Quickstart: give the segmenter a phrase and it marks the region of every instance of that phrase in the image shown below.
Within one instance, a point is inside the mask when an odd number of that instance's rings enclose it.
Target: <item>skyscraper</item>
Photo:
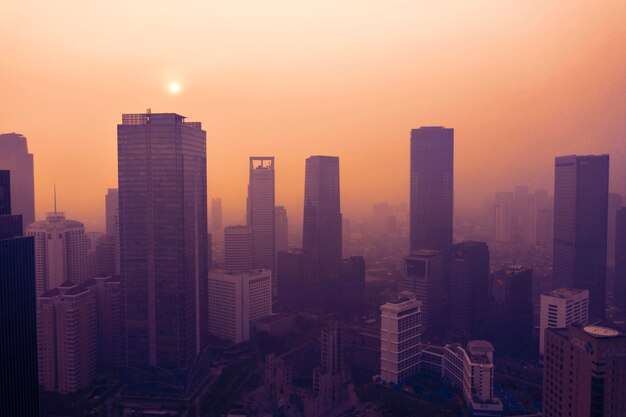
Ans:
[[[616,216],[617,212],[623,205],[623,199],[621,195],[616,193],[609,193],[608,200],[607,234],[607,259],[608,265],[613,266],[615,261],[615,250]]]
[[[63,212],[52,212],[47,214],[46,220],[38,221],[27,226],[26,235],[34,237],[36,264],[36,286],[37,296],[49,290],[56,288],[66,281],[77,284],[82,282],[88,278],[87,240],[84,225],[78,221],[68,220]]]
[[[491,284],[491,292],[496,303],[495,318],[501,326],[497,328],[498,336],[504,336],[506,343],[514,346],[527,342],[531,339],[533,326],[532,285],[532,278],[533,270],[520,265],[513,265],[493,273],[493,280]]]
[[[28,153],[27,139],[24,136],[14,133],[0,134],[0,170],[7,170],[11,171],[12,207],[11,213],[14,215],[22,215],[23,229],[35,221],[34,182],[33,154]]]
[[[303,251],[305,270],[307,277],[308,290],[313,299],[313,304],[318,307],[327,307],[334,304],[336,292],[335,288],[339,277],[342,259],[342,218],[340,206],[340,191],[339,158],[330,156],[311,156],[306,161],[303,230]]]
[[[275,211],[276,238],[276,252],[284,251],[288,250],[288,220],[286,208],[283,206],[276,206]]]
[[[222,200],[219,198],[212,198],[211,201],[211,229],[214,233],[219,234],[223,232],[222,223]]]
[[[6,170],[0,170],[0,216],[9,215],[11,214],[11,204],[10,181],[10,171]]]
[[[616,228],[615,235],[615,281],[613,298],[615,306],[626,312],[626,208],[622,208],[617,211],[615,224]]]
[[[126,360],[129,367],[150,365],[171,368],[188,368],[205,344],[208,336],[207,283],[207,255],[206,134],[199,122],[186,122],[184,116],[172,113],[148,114],[124,114],[118,129],[118,160],[120,263],[126,315]]]
[[[230,271],[239,272],[248,271],[252,269],[252,232],[250,226],[229,226],[224,229],[224,245],[225,269]]]
[[[37,338],[35,283],[35,259],[33,237],[19,237],[22,233],[21,215],[9,215],[0,215],[0,338],[2,339],[0,351],[0,416],[35,417],[39,416],[37,352]]]
[[[494,212],[495,218],[495,240],[499,242],[511,242],[511,234],[513,210],[513,199],[514,201],[513,193],[509,192],[496,192]]]
[[[545,337],[544,371],[543,382],[543,416],[548,417],[570,416],[575,417],[596,417],[622,416],[626,415],[626,340],[626,336],[618,330],[606,327],[572,325],[565,329],[561,328],[547,329]]]
[[[553,272],[555,288],[573,288],[588,289],[590,293],[590,313],[592,317],[603,318],[605,314],[607,241],[608,186],[609,178],[609,155],[589,156],[570,155],[555,158],[555,188]]]
[[[489,250],[486,243],[467,241],[453,245],[451,257],[450,277],[447,285],[446,292],[448,296],[448,323],[451,331],[467,339],[476,337],[480,327],[484,322],[486,317],[489,298]]]
[[[453,187],[454,161],[454,129],[439,127],[422,127],[411,131],[410,203],[410,250],[427,249],[436,250],[446,253],[452,245],[453,237],[453,203],[454,191]]]
[[[405,258],[406,269],[402,284],[402,290],[412,292],[421,303],[421,324],[422,334],[431,334],[434,332],[441,332],[445,320],[444,297],[444,274],[443,255],[440,251],[422,249],[414,252],[409,257]]]
[[[248,221],[252,234],[252,260],[253,268],[275,270],[275,253],[276,249],[275,238],[275,182],[274,157],[250,157],[249,166],[248,205]]]
[[[105,205],[106,227],[106,234],[111,237],[114,237],[116,234],[116,218],[119,207],[119,194],[117,188],[109,188],[105,197]]]

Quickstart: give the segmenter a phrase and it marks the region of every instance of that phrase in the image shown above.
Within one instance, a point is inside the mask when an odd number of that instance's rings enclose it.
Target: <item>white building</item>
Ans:
[[[578,289],[560,288],[545,292],[541,295],[540,310],[540,334],[539,351],[542,356],[544,352],[545,329],[549,328],[565,328],[574,323],[584,325],[588,323],[589,315],[589,291],[585,289]]]
[[[26,230],[26,236],[34,236],[35,251],[36,294],[39,296],[48,290],[56,288],[66,281],[78,284],[87,279],[88,275],[87,240],[84,225],[77,221],[67,220],[63,212],[52,212],[47,215],[46,220],[36,222],[29,225]]]
[[[209,332],[216,337],[229,340],[237,344],[247,341],[250,336],[250,328],[255,322],[272,315],[272,271],[265,269],[257,269],[244,272],[236,272],[221,270],[210,270],[208,282],[209,322]]]
[[[381,378],[384,382],[397,384],[405,381],[418,373],[420,365],[421,343],[421,302],[417,300],[413,294],[406,292],[401,292],[397,298],[388,302],[380,307],[381,313]]]
[[[248,271],[252,269],[253,262],[252,231],[251,227],[247,226],[229,226],[224,229],[224,256],[225,262],[224,269],[236,272]]]

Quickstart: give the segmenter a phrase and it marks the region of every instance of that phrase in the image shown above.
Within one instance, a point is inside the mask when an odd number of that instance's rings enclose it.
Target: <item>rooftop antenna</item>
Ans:
[[[57,212],[56,195],[56,184],[54,184],[54,210],[55,214]]]

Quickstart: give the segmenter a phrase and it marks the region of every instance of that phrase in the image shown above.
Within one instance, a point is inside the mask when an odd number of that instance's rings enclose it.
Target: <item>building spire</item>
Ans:
[[[56,184],[54,184],[54,211],[56,214],[57,210],[56,195]]]

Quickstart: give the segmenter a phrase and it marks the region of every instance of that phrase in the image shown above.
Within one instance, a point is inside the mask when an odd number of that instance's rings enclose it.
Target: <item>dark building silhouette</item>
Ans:
[[[252,233],[250,226],[237,225],[235,226],[229,226],[224,229],[224,247],[225,269],[229,271],[238,272],[248,271],[252,269]]]
[[[112,237],[116,236],[116,218],[119,206],[119,194],[117,188],[109,188],[105,197],[105,206],[106,228],[106,234]]]
[[[199,122],[186,122],[185,117],[172,113],[148,114],[124,114],[118,129],[118,160],[120,259],[122,285],[125,298],[126,332],[126,361],[129,366],[151,365],[169,368],[188,368],[205,345],[208,337],[207,240],[206,155],[206,134]]]
[[[555,288],[575,288],[588,289],[590,293],[590,316],[604,319],[606,303],[607,228],[609,167],[609,155],[589,156],[570,155],[555,158],[555,191],[554,226],[553,271]]]
[[[283,206],[276,206],[275,210],[276,250],[277,252],[284,251],[288,250],[289,245],[288,242],[288,218],[286,208]]]
[[[287,251],[278,252],[277,257],[278,304],[288,310],[297,310],[310,301],[304,284],[304,265],[303,254],[301,250],[291,250]]]
[[[494,272],[491,281],[491,294],[495,302],[495,306],[492,312],[492,323],[495,319],[496,325],[489,328],[495,333],[489,336],[493,339],[511,347],[532,341],[533,317],[532,294],[532,269],[517,265]]]
[[[7,134],[0,134],[0,170],[7,170],[11,172],[10,177],[12,193],[11,200],[12,202],[11,213],[15,215],[22,215],[22,219],[23,231],[29,225],[35,221],[34,176],[33,154],[28,153],[27,139],[23,136],[15,133],[9,133]]]
[[[9,215],[11,214],[11,205],[10,182],[10,171],[6,170],[0,170],[0,216]]]
[[[439,127],[422,127],[411,131],[410,203],[410,250],[427,249],[437,250],[446,253],[452,245],[453,235],[453,193],[454,129]]]
[[[607,261],[609,266],[614,266],[615,258],[616,218],[617,211],[623,207],[623,197],[619,194],[613,193],[609,193],[608,200],[607,232]]]
[[[342,259],[342,217],[340,207],[340,191],[339,158],[330,156],[311,156],[306,161],[303,230],[303,253],[308,291],[311,296],[314,307],[328,307],[335,304],[338,293],[337,289]]]
[[[249,178],[247,208],[248,225],[251,229],[252,235],[252,262],[253,268],[268,269],[273,271],[275,267],[275,182],[274,157],[250,157],[249,164]]]
[[[490,271],[489,266],[489,250],[486,243],[468,241],[453,245],[450,258],[450,276],[446,287],[448,311],[448,323],[450,331],[466,339],[478,337],[479,329],[483,327],[488,312]]]
[[[212,198],[211,201],[211,229],[214,233],[218,234],[223,232],[222,219],[222,200],[219,198]]]
[[[340,302],[338,306],[340,310],[349,315],[358,315],[362,313],[364,296],[365,282],[365,259],[361,256],[354,256],[342,260],[339,291],[340,291]]]
[[[36,321],[35,268],[34,238],[30,237],[22,237],[22,215],[10,215],[10,210],[8,214],[0,215],[0,336],[1,340],[0,357],[0,416],[35,417],[39,415]],[[10,191],[5,188],[5,198]]]
[[[616,228],[615,233],[615,290],[613,296],[614,304],[623,311],[626,311],[626,208],[622,208],[617,211],[615,224]]]
[[[213,237],[212,233],[209,233],[207,237],[207,264],[208,270],[210,270],[214,268],[213,247]]]
[[[422,333],[426,335],[440,334],[443,333],[445,321],[444,270],[444,258],[442,253],[438,251],[422,249],[414,252],[409,256],[405,258],[405,262],[406,268],[401,287],[402,291],[408,291],[414,294],[417,300],[421,301],[421,323]]]
[[[107,234],[99,237],[96,243],[95,254],[95,268],[93,276],[111,276],[116,274],[116,246],[114,237]]]

